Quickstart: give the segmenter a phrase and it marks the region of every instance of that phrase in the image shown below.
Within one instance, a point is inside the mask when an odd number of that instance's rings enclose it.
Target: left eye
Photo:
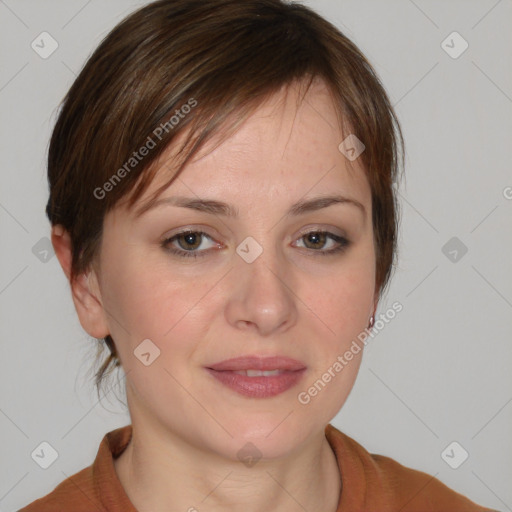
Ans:
[[[344,239],[333,234],[328,232],[316,231],[312,231],[302,235],[298,240],[303,240],[305,245],[307,249],[318,250],[323,250],[324,253],[328,253],[332,251],[333,245],[335,249],[337,244],[343,243]],[[325,246],[330,238],[331,244],[331,248],[326,248]]]

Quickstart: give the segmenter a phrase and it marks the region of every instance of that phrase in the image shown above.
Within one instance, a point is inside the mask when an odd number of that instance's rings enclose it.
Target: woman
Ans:
[[[387,457],[373,455],[329,423],[347,399],[356,378],[364,345],[361,334],[372,330],[376,309],[392,273],[396,247],[397,212],[394,188],[398,178],[401,133],[396,117],[376,74],[361,52],[333,26],[305,6],[274,0],[164,0],[147,5],[121,22],[95,51],[67,94],[51,139],[48,162],[50,196],[46,210],[52,225],[52,244],[70,284],[80,322],[88,334],[104,341],[112,353],[98,374],[97,385],[114,366],[124,369],[131,424],[105,435],[93,465],[61,483],[54,491],[24,508],[23,512],[58,510],[89,511],[231,510],[258,511],[486,511],[425,473],[406,468]]]

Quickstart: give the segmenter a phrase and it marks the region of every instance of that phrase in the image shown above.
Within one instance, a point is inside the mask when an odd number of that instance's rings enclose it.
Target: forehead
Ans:
[[[340,128],[338,113],[329,90],[323,82],[319,80],[313,83],[303,100],[299,103],[299,89],[296,84],[284,87],[257,107],[254,113],[228,138],[222,139],[222,131],[207,142],[190,161],[177,178],[159,197],[164,197],[177,195],[202,198],[206,197],[247,206],[251,203],[278,199],[293,202],[308,194],[338,192],[355,195],[360,202],[369,202],[369,188],[364,172],[358,161],[351,162],[338,150],[344,136]],[[157,166],[155,178],[145,193],[134,206],[134,212],[139,211],[162,185],[171,179],[173,157],[180,142],[178,138],[162,155]],[[188,134],[182,133],[181,138]]]

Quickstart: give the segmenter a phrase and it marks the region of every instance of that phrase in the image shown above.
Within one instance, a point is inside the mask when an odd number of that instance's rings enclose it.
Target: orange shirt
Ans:
[[[336,456],[338,462],[342,483],[342,490],[337,512],[488,512],[491,510],[477,505],[428,474],[405,467],[388,457],[371,454],[355,441],[328,423],[325,429],[325,435]],[[23,508],[17,512],[138,512],[128,498],[116,474],[113,459],[119,456],[130,442],[133,426],[128,425],[107,433],[101,442],[97,455],[92,465],[71,476],[59,484],[53,491]]]

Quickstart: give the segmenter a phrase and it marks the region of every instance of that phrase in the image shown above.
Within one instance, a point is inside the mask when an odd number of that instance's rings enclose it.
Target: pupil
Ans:
[[[189,249],[191,248],[193,249],[200,245],[200,243],[198,243],[199,238],[196,233],[189,233],[182,236],[184,240],[186,245],[192,246],[194,247],[185,247]]]
[[[308,241],[312,241],[314,245],[315,244],[318,245],[318,244],[323,245],[322,243],[324,238],[325,238],[325,235],[320,233],[313,233],[309,235],[308,236]]]

